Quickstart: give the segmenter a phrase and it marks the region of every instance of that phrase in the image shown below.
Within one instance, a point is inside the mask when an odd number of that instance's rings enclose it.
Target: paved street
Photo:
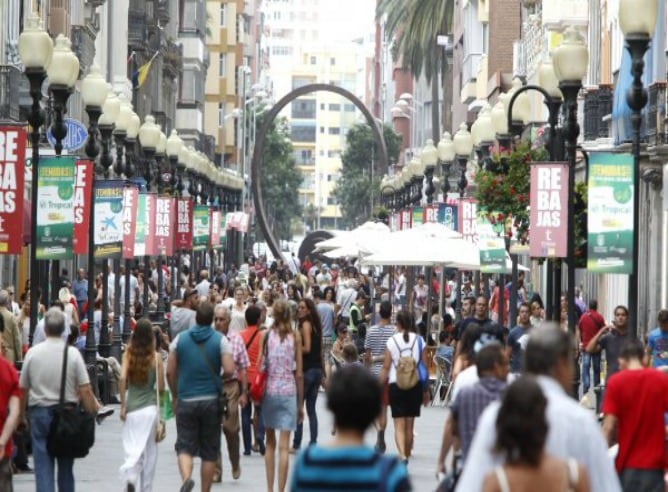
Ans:
[[[122,462],[121,423],[117,413],[97,428],[96,443],[88,458],[76,461],[74,469],[77,491],[118,492],[120,488],[118,469]],[[434,490],[436,483],[434,475],[436,458],[446,409],[429,407],[422,409],[422,417],[416,420],[415,450],[409,465],[409,469],[414,489],[421,492]],[[215,484],[212,490],[260,491],[265,489],[264,459],[257,453],[248,457],[242,456],[242,477],[237,481],[233,481],[224,442],[224,472],[222,484]],[[173,446],[176,432],[173,418],[168,424],[168,436],[159,446],[159,455],[154,487],[154,491],[178,491],[180,482]],[[331,419],[325,407],[324,393],[321,393],[318,402],[320,442],[326,442],[330,439]],[[23,492],[34,491],[34,475],[15,475],[14,480],[15,492]],[[387,438],[389,452],[395,452],[392,423],[389,423]],[[375,433],[369,432],[367,442],[373,444],[375,440]],[[194,477],[198,486],[194,490],[199,490],[199,471],[197,467]],[[305,441],[308,441],[308,428],[305,424]]]

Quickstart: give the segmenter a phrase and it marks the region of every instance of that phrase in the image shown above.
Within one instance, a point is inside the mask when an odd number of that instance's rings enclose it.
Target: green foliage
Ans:
[[[352,228],[370,219],[373,211],[371,202],[379,196],[379,189],[382,176],[375,163],[377,156],[372,129],[367,123],[357,124],[350,128],[346,137],[346,147],[341,157],[342,163],[342,175],[334,190],[334,195],[342,211],[342,223],[344,227]],[[401,136],[395,133],[390,125],[384,124],[382,130],[390,161],[397,161],[401,146]],[[374,161],[373,179],[371,179],[371,165]]]
[[[575,216],[574,223],[574,235],[575,239],[574,244],[575,268],[586,268],[587,266],[588,230],[587,219],[588,185],[584,182],[576,182],[574,189],[574,197],[573,195]]]
[[[265,210],[268,215],[268,220],[278,240],[287,240],[291,238],[291,223],[302,216],[302,207],[298,199],[298,189],[302,181],[302,174],[295,165],[288,123],[285,118],[276,118],[272,123],[269,131],[264,142],[264,149],[261,170],[261,184]],[[262,127],[264,116],[261,112],[257,118],[257,128]]]

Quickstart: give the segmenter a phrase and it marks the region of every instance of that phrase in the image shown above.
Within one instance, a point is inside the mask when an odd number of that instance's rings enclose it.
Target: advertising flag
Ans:
[[[175,210],[174,207],[175,202],[173,198],[169,197],[157,197],[156,204],[156,225],[155,230],[157,253],[159,255],[171,256],[173,253],[173,231]]]
[[[146,198],[146,206],[145,213],[146,211],[145,228],[145,255],[153,256],[157,254],[156,229],[156,201],[157,197],[155,193],[147,193]]]
[[[25,177],[26,132],[22,127],[0,126],[0,254],[21,254],[23,227],[23,216]]]
[[[223,248],[227,247],[226,246],[226,231],[227,233],[226,224],[226,214],[225,214],[221,212],[220,215],[220,246]]]
[[[97,182],[94,190],[95,196],[94,241],[94,255],[96,259],[113,258],[119,258],[122,252],[123,232],[123,199],[125,182],[121,180],[112,180]]]
[[[88,237],[90,210],[90,198],[92,190],[93,172],[93,163],[89,160],[76,160],[75,165],[74,213],[74,227],[73,248],[74,254],[86,254],[88,251]]]
[[[42,160],[39,165],[37,191],[37,201],[38,205],[36,231],[37,240],[36,257],[40,260],[48,260],[69,259],[73,257],[74,199],[75,169],[75,159],[70,157],[55,157]]]
[[[424,212],[423,207],[413,207],[412,212],[412,227],[415,227],[422,224],[423,222],[423,218]]]
[[[553,257],[563,258],[567,256],[568,206],[568,185],[569,167],[567,162],[538,162],[531,165],[530,191],[530,223],[529,252],[532,257]]]
[[[498,235],[494,230],[490,222],[485,214],[479,213],[477,219],[477,227],[478,243],[480,259],[480,273],[505,273],[506,269],[506,259],[505,240],[503,235]]]
[[[464,239],[473,243],[478,244],[477,221],[478,217],[476,200],[471,198],[463,198],[459,200],[458,227],[457,229],[462,235]]]
[[[175,248],[178,250],[189,250],[192,248],[193,230],[192,232],[193,213],[192,202],[191,198],[179,198],[177,201],[177,224]]]
[[[137,186],[130,186],[124,187],[123,196],[123,259],[132,259],[134,256],[136,229],[136,223],[138,199],[139,194]]]
[[[209,241],[208,237],[209,233],[209,207],[205,205],[195,205],[193,213],[193,249],[194,251],[206,249]]]
[[[633,156],[629,154],[601,153],[590,153],[588,184],[588,242],[587,270],[598,273],[617,273],[630,274],[633,270],[633,239],[634,231],[633,220],[634,208],[633,189],[634,175]]]
[[[210,223],[210,235],[209,233],[210,241],[210,248],[216,248],[220,246],[220,238],[221,216],[221,212],[217,211],[211,210]]]
[[[457,205],[444,204],[442,203],[438,205],[437,222],[441,223],[453,231],[457,231],[458,219],[458,209]]]
[[[147,197],[146,193],[139,193],[138,195],[135,219],[135,233],[134,256],[142,256],[146,254],[146,197]]]

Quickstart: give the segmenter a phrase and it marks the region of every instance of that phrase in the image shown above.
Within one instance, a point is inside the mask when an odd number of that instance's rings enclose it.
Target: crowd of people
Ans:
[[[658,313],[658,326],[643,343],[630,334],[627,307],[618,306],[610,323],[605,322],[594,299],[579,310],[577,328],[568,330],[566,297],[562,296],[562,323],[546,323],[541,296],[518,289],[517,319],[510,323],[509,310],[499,317],[498,288],[474,287],[464,278],[459,318],[455,324],[453,281],[442,287],[447,301],[439,312],[439,278],[399,268],[374,276],[349,265],[295,260],[267,262],[260,256],[238,268],[186,271],[174,283],[168,270],[162,280],[175,287],[165,320],[141,315],[154,311],[155,297],[144,310],[140,284],[130,279],[133,331],[120,360],[98,356],[108,369],[113,401],[120,405],[124,461],[119,472],[124,490],[152,491],[161,421],[168,405],[176,418],[176,451],[182,491],[193,490],[197,479],[205,492],[222,479],[224,437],[233,480],[242,479],[241,457],[256,453],[264,456],[267,490],[412,490],[408,469],[415,445],[415,420],[433,397],[450,402],[437,461],[441,490],[525,491],[540,483],[555,491],[663,491],[668,403],[668,376],[657,369],[668,366],[668,310]],[[13,460],[13,472],[29,471],[27,449],[32,448],[37,491],[73,490],[72,461],[51,458],[44,448],[53,408],[58,402],[59,375],[44,368],[61,364],[61,348],[69,344],[67,401],[80,402],[101,420],[112,412],[95,398],[82,356],[88,327],[86,271],[80,270],[72,283],[65,282],[49,309],[40,306],[40,319],[31,340],[29,330],[29,296],[24,293],[21,304],[13,303],[13,288],[0,291],[3,357],[0,362],[0,451]],[[334,421],[330,444],[323,446],[316,403],[323,389]],[[429,371],[442,362],[449,386],[434,396]],[[94,333],[99,344],[102,284],[96,281]],[[388,406],[394,429],[394,450],[387,444]],[[372,425],[377,435],[373,446],[365,446],[363,436]],[[6,459],[0,467],[0,479],[12,476]],[[194,458],[201,458],[201,476],[193,477]],[[615,463],[608,457],[608,446],[617,448]],[[290,455],[297,455],[290,475]],[[28,412],[21,411],[21,396]]]

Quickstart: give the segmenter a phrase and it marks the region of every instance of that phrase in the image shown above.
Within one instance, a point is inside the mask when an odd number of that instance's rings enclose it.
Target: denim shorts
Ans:
[[[221,448],[221,419],[218,408],[217,398],[204,400],[190,401],[178,401],[176,415],[177,437],[175,447],[177,454],[184,454],[192,456],[198,456],[204,461],[216,462]]]

